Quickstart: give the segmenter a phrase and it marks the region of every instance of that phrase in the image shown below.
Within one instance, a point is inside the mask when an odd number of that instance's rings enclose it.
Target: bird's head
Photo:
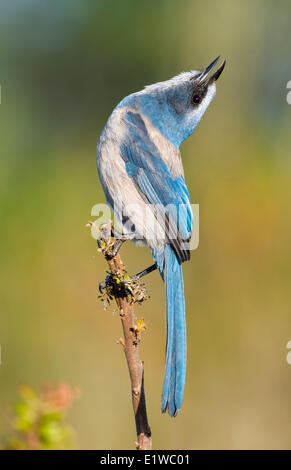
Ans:
[[[159,129],[161,133],[177,147],[188,137],[192,134],[208,106],[215,95],[216,89],[216,82],[223,70],[225,65],[225,59],[213,74],[210,73],[220,58],[218,57],[202,71],[197,71],[185,72],[176,76],[169,80],[148,86],[143,90],[129,96],[122,101],[120,105],[127,105],[139,109],[141,113],[147,116],[153,125]]]

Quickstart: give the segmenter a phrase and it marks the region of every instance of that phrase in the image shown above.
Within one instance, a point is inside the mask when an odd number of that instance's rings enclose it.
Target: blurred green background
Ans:
[[[164,287],[157,273],[151,274],[146,281],[152,298],[136,312],[149,325],[141,345],[141,355],[145,362],[145,380],[150,424],[155,449],[264,448],[291,448],[291,367],[286,360],[286,342],[291,339],[291,213],[290,106],[286,101],[286,84],[291,78],[290,2],[281,0],[229,1],[145,1],[123,0],[69,1],[5,0],[0,5],[1,159],[0,185],[1,317],[0,339],[1,347],[0,436],[9,429],[9,409],[17,395],[17,384],[25,381],[38,389],[44,381],[66,381],[82,390],[82,397],[71,410],[70,421],[77,433],[80,449],[125,449],[134,447],[135,435],[127,368],[121,348],[116,343],[121,334],[120,320],[97,301],[97,285],[104,277],[107,266],[85,224],[91,219],[91,206],[105,200],[97,176],[95,159],[96,143],[108,116],[121,98],[147,84],[167,79],[181,71],[202,68],[219,54],[227,58],[227,66],[218,85],[217,95],[196,131],[181,147],[186,179],[192,202],[200,204],[200,246],[184,269],[188,332],[188,369],[183,407],[176,420],[160,413],[160,399],[163,377],[165,336]],[[151,263],[150,251],[127,243],[121,251],[130,273],[135,273]]]

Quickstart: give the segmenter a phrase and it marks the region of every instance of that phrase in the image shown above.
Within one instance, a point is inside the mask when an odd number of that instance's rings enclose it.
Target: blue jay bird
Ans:
[[[124,98],[112,112],[100,137],[97,148],[97,164],[99,176],[107,201],[117,216],[123,230],[118,247],[127,239],[143,242],[151,249],[155,264],[141,272],[140,277],[158,268],[166,287],[166,300],[167,332],[165,370],[162,397],[162,412],[168,411],[171,416],[175,416],[181,407],[184,389],[186,369],[186,328],[183,278],[181,263],[190,259],[189,242],[192,231],[192,212],[189,195],[185,181],[179,146],[188,137],[192,134],[214,96],[216,91],[216,83],[225,65],[225,59],[215,73],[209,74],[219,60],[219,56],[202,71],[194,71],[183,73],[169,80],[151,85]]]

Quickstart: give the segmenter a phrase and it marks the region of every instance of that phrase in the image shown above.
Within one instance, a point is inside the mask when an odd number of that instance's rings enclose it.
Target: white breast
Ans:
[[[126,132],[124,116],[127,111],[138,112],[134,109],[126,107],[122,107],[114,110],[109,119],[99,141],[97,149],[97,164],[101,183],[105,193],[109,195],[111,200],[114,201],[112,209],[113,209],[118,220],[120,226],[122,226],[122,218],[129,218],[128,224],[134,227],[137,239],[146,241],[147,245],[151,248],[161,248],[165,243],[164,235],[165,231],[163,225],[158,223],[152,209],[142,197],[131,178],[128,175],[125,167],[125,163],[120,153],[120,145]],[[153,126],[147,117],[142,116],[151,139],[158,149],[165,163],[171,172],[173,177],[183,175],[183,169],[179,150],[160,133],[158,129]],[[127,225],[124,230],[129,230]],[[108,196],[106,201],[110,202]]]

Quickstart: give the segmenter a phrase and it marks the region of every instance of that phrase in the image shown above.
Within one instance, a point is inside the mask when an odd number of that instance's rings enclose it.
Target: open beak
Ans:
[[[220,56],[219,56],[211,62],[202,72],[198,77],[194,77],[199,84],[203,84],[207,85],[213,81],[217,81],[223,70],[225,66],[226,60],[224,59],[222,63],[216,71],[210,77],[209,74],[210,72],[216,64],[220,58]]]

